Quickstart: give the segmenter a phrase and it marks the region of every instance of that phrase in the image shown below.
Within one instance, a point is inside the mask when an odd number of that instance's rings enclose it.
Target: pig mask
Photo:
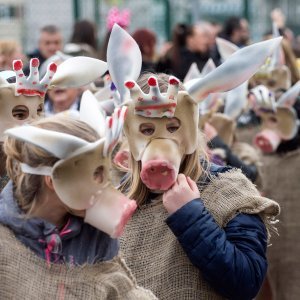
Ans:
[[[43,79],[39,82],[38,68],[39,64],[39,60],[35,58],[30,60],[30,74],[28,78],[26,78],[22,70],[22,63],[19,59],[13,62],[13,67],[15,72],[12,76],[16,76],[16,83],[9,83],[5,78],[1,77],[0,82],[0,128],[1,142],[3,139],[3,134],[6,129],[22,124],[31,120],[39,118],[43,115],[43,110],[44,96],[52,77],[56,71],[57,66],[53,63],[49,65],[46,73]]]
[[[140,69],[140,60],[141,54],[137,52],[138,47],[128,33],[124,32],[120,27],[114,25],[108,46],[107,61],[111,77],[121,95],[122,103],[128,105],[128,112],[124,126],[124,130],[134,160],[141,161],[141,179],[150,190],[164,191],[169,189],[176,180],[181,163],[185,155],[194,153],[198,145],[198,104],[211,93],[228,91],[238,86],[251,77],[264,62],[281,40],[280,38],[255,44],[239,50],[231,56],[220,66],[202,78],[193,80],[185,86],[186,90],[178,92],[179,81],[175,77],[170,77],[167,93],[161,93],[158,87],[158,83],[156,77],[150,77],[147,82],[150,87],[150,93],[145,95],[135,81],[138,69]],[[120,86],[125,85],[130,92],[129,98]]]
[[[185,154],[191,154],[195,151],[198,144],[198,112],[196,102],[191,99],[187,92],[182,91],[178,93],[178,87],[179,81],[173,77],[170,77],[168,90],[166,94],[161,94],[157,85],[157,81],[155,77],[150,77],[148,83],[151,89],[150,94],[147,95],[142,92],[137,84],[131,81],[127,82],[125,86],[130,87],[131,95],[135,105],[129,105],[128,112],[124,128],[125,134],[128,138],[129,148],[135,160],[142,162],[141,179],[148,188],[152,190],[167,190],[174,182],[177,176],[182,159]],[[189,134],[184,134],[189,131]],[[150,116],[155,115],[155,117]]]
[[[264,153],[270,153],[275,152],[279,145],[282,141],[289,140],[295,137],[298,131],[298,123],[296,111],[293,107],[294,104],[300,91],[300,81],[299,81],[279,98],[277,102],[276,102],[273,94],[265,86],[258,86],[250,91],[250,95],[249,96],[252,102],[253,109],[262,121],[262,129],[255,137],[253,143]]]
[[[128,199],[112,186],[109,173],[110,167],[110,155],[113,148],[116,143],[121,131],[126,111],[125,107],[117,109],[112,116],[104,120],[99,111],[97,101],[90,93],[84,95],[81,106],[80,117],[89,124],[102,135],[105,127],[105,132],[101,139],[95,142],[91,143],[77,137],[67,134],[39,128],[31,126],[23,126],[7,130],[6,134],[39,147],[60,159],[51,167],[43,166],[35,168],[25,164],[21,165],[23,173],[51,176],[55,190],[62,202],[72,209],[81,210],[85,210],[85,222],[90,224],[114,238],[119,237],[122,233],[125,225],[137,206],[135,201]]]
[[[0,142],[3,140],[3,134],[5,130],[28,122],[43,116],[43,107],[45,94],[47,90],[56,87],[66,88],[69,87],[79,87],[91,82],[104,73],[107,69],[107,64],[99,60],[83,57],[69,58],[64,63],[57,67],[55,63],[50,63],[47,68],[47,72],[41,81],[39,79],[39,61],[36,57],[30,60],[30,75],[26,78],[22,70],[23,64],[21,60],[15,60],[13,63],[14,72],[9,72],[9,77],[16,76],[16,83],[10,83],[6,80],[5,76],[1,76],[1,74],[5,75],[7,71],[0,73]]]

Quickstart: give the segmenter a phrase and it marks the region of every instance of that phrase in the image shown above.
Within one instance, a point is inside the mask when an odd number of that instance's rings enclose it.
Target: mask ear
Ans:
[[[216,66],[213,60],[210,58],[206,63],[203,68],[201,74],[203,77],[207,75],[209,73],[215,69],[216,69]]]
[[[234,44],[229,41],[222,38],[217,37],[216,40],[217,47],[220,54],[223,62],[235,52],[239,50],[239,47],[238,47]]]
[[[32,126],[20,126],[18,127],[12,128],[5,131],[5,135],[11,136],[20,140],[26,142],[43,149],[48,152],[54,156],[58,158],[63,159],[78,149],[85,146],[89,144],[89,143],[77,137],[67,134],[50,130],[39,128]]]
[[[298,81],[294,86],[289,89],[279,98],[277,102],[277,106],[284,107],[292,107],[295,103],[300,92],[300,81]]]
[[[97,100],[93,94],[88,90],[83,93],[81,101],[80,110],[80,119],[89,125],[93,128],[99,133],[100,137],[104,137],[105,135],[105,125],[106,123],[105,118],[105,114],[101,109]]]
[[[203,67],[202,72],[200,72],[198,68],[196,63],[192,63],[187,74],[186,75],[183,82],[186,84],[192,80],[201,78],[205,76],[210,72],[216,68],[214,61],[210,58]]]
[[[256,72],[266,59],[279,44],[282,38],[277,38],[271,40],[265,41],[248,46],[239,50],[232,55],[221,65],[204,77],[195,81],[188,89],[188,93],[193,97],[196,102],[200,102],[211,93],[228,91],[240,85],[251,77]]]
[[[109,71],[111,78],[117,89],[120,94],[120,102],[123,103],[126,97],[126,93],[127,91],[124,86],[124,82],[130,79],[135,81],[140,74],[142,62],[142,58],[141,53],[139,47],[133,38],[124,30],[116,24],[114,24],[110,37],[107,50],[107,60]]]
[[[272,69],[275,68],[282,66],[284,64],[283,59],[283,51],[281,45],[280,46],[276,48],[272,55],[270,65]],[[272,27],[272,32],[273,38],[276,38],[281,36],[277,26],[275,22],[273,22]]]
[[[107,63],[100,60],[88,57],[79,57],[73,57],[66,60],[58,66],[55,74],[52,79],[50,87],[58,87],[63,88],[78,87],[86,85],[90,83],[98,78],[104,74],[107,70]]]
[[[224,110],[224,114],[233,119],[237,119],[240,115],[247,104],[247,103],[247,102],[248,80],[239,86],[234,89],[231,90],[226,93],[226,97]]]
[[[183,81],[183,83],[185,83],[193,79],[201,77],[201,73],[199,69],[198,68],[197,64],[195,62],[193,63],[192,63]]]

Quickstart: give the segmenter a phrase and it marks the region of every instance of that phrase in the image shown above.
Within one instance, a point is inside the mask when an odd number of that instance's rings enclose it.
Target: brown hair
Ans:
[[[20,207],[24,212],[29,213],[34,208],[37,203],[37,195],[42,191],[43,183],[43,176],[22,173],[20,163],[26,163],[32,167],[45,166],[53,166],[59,159],[38,147],[31,144],[17,139],[13,137],[7,137],[4,142],[4,151],[7,156],[6,165],[7,173],[12,180],[14,185],[14,194]],[[90,142],[96,141],[99,137],[97,133],[89,126],[84,122],[62,115],[58,115],[40,120],[31,123],[32,126],[54,131],[60,132],[76,136]]]
[[[120,188],[123,193],[127,192],[129,198],[135,199],[139,207],[144,204],[150,192],[150,191],[144,184],[141,180],[140,176],[141,168],[141,162],[134,159],[131,154],[131,171],[130,175],[122,184]],[[200,161],[200,157],[208,158],[204,145],[204,138],[201,136],[198,140],[200,141],[198,146],[196,150],[191,154],[185,156],[182,161],[180,167],[179,173],[182,173],[190,177],[193,181],[198,181],[203,172],[207,172],[202,167]],[[168,87],[168,83],[169,75],[161,73],[156,75],[158,82],[159,87],[161,92],[166,92]],[[151,73],[143,73],[139,78],[137,82],[140,87],[144,93],[149,93],[149,85],[146,83]],[[181,82],[179,85],[179,90],[184,90],[184,86]],[[201,134],[199,131],[199,136]]]
[[[155,52],[156,37],[155,33],[145,28],[143,28],[136,30],[132,35],[133,38],[137,43],[141,51],[142,55],[146,57],[148,59],[153,59]]]

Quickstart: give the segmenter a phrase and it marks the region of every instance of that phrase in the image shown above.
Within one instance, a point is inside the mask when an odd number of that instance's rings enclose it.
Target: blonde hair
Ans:
[[[140,177],[141,167],[141,161],[136,161],[131,154],[131,169],[130,176],[121,184],[120,189],[123,193],[127,193],[128,197],[137,201],[138,206],[142,206],[145,202],[150,192],[150,191],[145,185],[142,181]],[[205,150],[205,140],[199,131],[199,144],[196,150],[191,154],[186,155],[183,159],[181,163],[179,173],[182,173],[189,177],[193,180],[197,182],[202,174],[207,172],[207,170],[203,168],[200,161],[200,157],[205,158],[203,159],[208,160],[208,156]],[[158,81],[158,84],[161,92],[166,92],[168,87],[168,83],[169,75],[161,73],[159,74],[154,74]],[[147,83],[149,76],[153,74],[149,73],[145,73],[140,76],[137,82],[141,88],[143,92],[148,93],[149,91],[149,87]],[[179,90],[185,90],[181,82],[179,85]]]
[[[0,68],[4,69],[8,68],[11,69],[12,67],[12,61],[10,61],[11,58],[16,51],[18,51],[21,46],[20,45],[17,41],[11,40],[1,40],[0,43]]]
[[[14,186],[14,195],[16,198],[18,204],[24,212],[29,214],[32,209],[37,205],[37,196],[42,190],[44,179],[43,181],[43,176],[30,174],[26,174],[21,171],[20,163],[25,163],[33,167],[44,166],[53,166],[59,159],[38,147],[26,142],[17,139],[13,137],[7,137],[4,141],[4,151],[7,157],[6,166],[8,176],[12,179]],[[89,126],[84,122],[62,115],[59,115],[32,122],[31,125],[37,127],[49,130],[70,134],[83,139],[89,142],[94,142],[99,138],[98,134]]]

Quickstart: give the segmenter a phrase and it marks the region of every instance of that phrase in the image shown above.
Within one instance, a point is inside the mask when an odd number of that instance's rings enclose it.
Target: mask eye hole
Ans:
[[[277,81],[273,79],[269,79],[267,83],[268,86],[271,87],[275,87],[277,82],[275,82]]]
[[[43,104],[40,104],[37,109],[37,114],[38,116],[42,116],[44,109]]]
[[[93,179],[99,184],[103,183],[104,179],[104,167],[102,166],[98,166],[95,170],[93,175]]]
[[[177,131],[180,127],[181,125],[180,120],[176,118],[172,118],[166,125],[166,129],[171,133],[173,133]]]
[[[139,126],[139,131],[143,134],[147,136],[151,136],[155,131],[155,127],[154,124],[150,123],[144,123]]]
[[[270,118],[269,116],[269,121],[272,123],[277,123],[277,118],[272,116]]]
[[[26,120],[29,116],[29,110],[26,106],[22,105],[17,105],[19,106],[15,106],[12,110],[12,116],[17,120]]]

